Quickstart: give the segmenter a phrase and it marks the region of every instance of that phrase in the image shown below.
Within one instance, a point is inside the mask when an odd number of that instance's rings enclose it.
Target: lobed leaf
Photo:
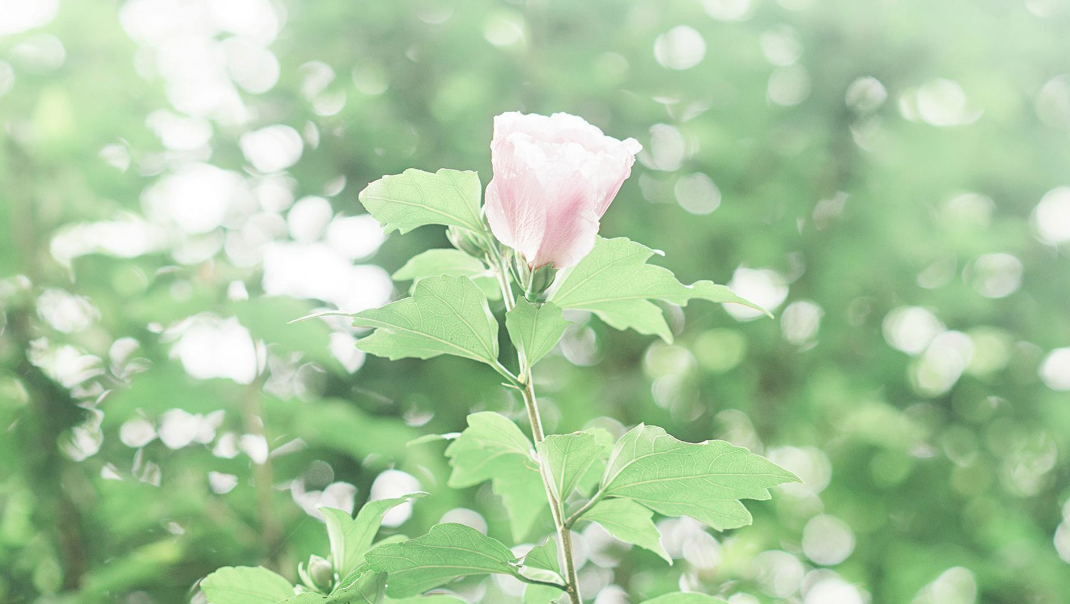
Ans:
[[[447,448],[445,453],[453,470],[447,484],[454,488],[468,487],[490,480],[495,493],[502,497],[509,516],[514,539],[520,541],[527,535],[544,510],[548,508],[537,461],[531,456],[532,445],[515,423],[499,414],[491,412],[480,412],[468,416],[468,427]]]
[[[440,276],[423,279],[416,285],[412,297],[396,301],[378,309],[367,310],[354,315],[353,326],[375,328],[375,332],[358,341],[357,347],[366,352],[394,360],[409,357],[425,359],[444,354],[451,354],[495,365],[498,357],[498,324],[489,310],[486,297],[478,287],[467,277]]]
[[[751,523],[750,515],[739,499],[765,500],[770,497],[769,488],[785,482],[800,481],[797,477],[762,457],[723,441],[709,441],[698,444],[683,442],[669,435],[661,428],[640,424],[618,440],[610,459],[602,483],[602,496],[632,499],[655,511],[668,516],[689,516],[718,530],[744,526]]]
[[[364,563],[364,555],[370,548],[384,516],[390,510],[415,498],[423,497],[427,493],[415,493],[398,498],[377,500],[366,503],[357,513],[355,518],[345,511],[331,508],[319,508],[326,522],[334,571],[344,578]]]
[[[655,553],[671,565],[673,561],[661,543],[661,535],[652,519],[653,511],[631,500],[615,498],[601,501],[583,515],[583,519],[596,522],[617,539],[639,546]]]
[[[521,297],[512,310],[506,313],[506,326],[511,340],[518,350],[523,351],[529,365],[534,365],[555,347],[569,324],[564,318],[560,307],[548,302],[537,307]]]
[[[403,597],[414,596],[463,576],[494,574],[504,574],[516,576],[512,565],[515,559],[511,551],[503,544],[466,525],[448,523],[434,526],[425,536],[400,543],[380,546],[367,553],[368,565],[375,570],[388,573],[386,592],[393,597]]]
[[[547,436],[537,447],[540,458],[548,464],[551,478],[551,487],[560,501],[566,500],[573,492],[589,468],[603,455],[605,448],[597,442],[594,435],[582,431],[569,434]]]
[[[656,251],[626,238],[603,239],[599,238],[593,250],[578,264],[559,276],[549,295],[549,300],[564,309],[581,309],[593,312],[608,324],[617,329],[633,329],[641,333],[660,336],[667,342],[672,342],[672,334],[660,308],[650,300],[662,300],[683,306],[693,299],[703,299],[719,303],[737,303],[768,313],[765,309],[737,295],[725,286],[708,281],[700,281],[690,286],[680,283],[669,269],[645,263]]]
[[[477,172],[441,169],[434,173],[409,168],[401,174],[383,177],[371,183],[357,197],[364,206],[383,226],[387,233],[396,230],[403,234],[415,228],[429,224],[452,225],[479,232],[485,230],[480,212],[481,185]]]
[[[200,584],[209,604],[274,604],[294,596],[294,588],[287,580],[275,573],[262,567],[225,567],[217,570],[206,577]]]

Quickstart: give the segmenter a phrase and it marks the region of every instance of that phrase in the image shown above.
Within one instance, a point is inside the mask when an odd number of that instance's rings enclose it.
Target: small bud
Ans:
[[[531,277],[530,284],[526,291],[528,299],[532,301],[545,292],[550,287],[554,280],[558,271],[553,266],[548,264],[532,272]]]
[[[329,593],[334,584],[334,571],[333,566],[328,560],[316,555],[312,555],[309,560],[307,565],[300,563],[298,568],[298,572],[304,584],[310,589],[322,593]]]
[[[450,226],[446,231],[448,239],[455,248],[477,258],[482,258],[485,254],[484,243],[470,230],[454,226]]]
[[[513,267],[514,278],[520,285],[525,293],[525,297],[530,301],[534,302],[551,286],[558,270],[548,264],[533,270],[521,256],[517,255]]]

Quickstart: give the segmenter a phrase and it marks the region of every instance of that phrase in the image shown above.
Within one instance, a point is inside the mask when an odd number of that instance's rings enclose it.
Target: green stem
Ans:
[[[578,520],[601,500],[603,496],[603,491],[600,490],[580,508],[576,512],[569,516],[565,522],[566,528],[571,528]]]
[[[563,504],[554,494],[548,469],[540,460],[540,473],[558,536],[559,547],[564,564],[565,591],[569,596],[571,604],[582,604],[576,567],[573,558],[573,548],[570,529],[566,523]],[[545,437],[534,389],[532,371],[522,350],[518,350],[520,373],[519,382],[528,416],[534,442],[537,446],[542,443]],[[512,310],[516,302],[509,280],[508,267],[503,256],[496,248],[492,248],[492,259],[507,310]]]
[[[582,600],[579,591],[578,577],[572,553],[573,549],[570,530],[566,524],[562,502],[554,495],[547,467],[540,459],[540,472],[558,536],[559,546],[564,562],[564,569],[566,584],[565,588],[572,604],[581,604]],[[527,378],[522,391],[530,422],[533,436],[536,445],[540,444],[545,438],[535,395],[530,368],[526,370]]]

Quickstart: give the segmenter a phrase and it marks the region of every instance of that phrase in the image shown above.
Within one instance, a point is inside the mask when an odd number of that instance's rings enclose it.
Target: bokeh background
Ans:
[[[410,167],[476,169],[487,182],[492,116],[507,110],[575,112],[617,137],[635,136],[646,147],[601,229],[666,251],[662,262],[686,282],[712,277],[777,312],[775,321],[703,303],[666,309],[677,336],[674,345],[611,329],[583,314],[537,373],[544,414],[555,431],[651,422],[686,440],[725,439],[766,455],[805,480],[754,504],[755,526],[719,535],[685,519],[659,522],[673,567],[592,527],[579,534],[584,592],[601,604],[625,603],[677,588],[723,595],[734,604],[1056,604],[1070,602],[1070,5],[1060,0],[590,0],[586,1],[2,0],[0,15],[0,602],[141,603],[204,602],[195,582],[218,566],[263,564],[293,579],[295,563],[328,547],[316,505],[345,507],[422,488],[433,495],[388,517],[388,529],[416,536],[441,519],[471,523],[512,545],[501,504],[488,488],[447,490],[441,444],[405,447],[417,435],[460,430],[471,410],[495,410],[520,418],[522,406],[487,369],[460,359],[390,362],[360,354],[344,321],[285,323],[320,308],[359,311],[405,294],[388,276],[416,251],[449,244],[437,227],[386,238],[355,198],[369,181]],[[465,599],[493,604],[518,601],[518,584],[489,579],[462,585]]]

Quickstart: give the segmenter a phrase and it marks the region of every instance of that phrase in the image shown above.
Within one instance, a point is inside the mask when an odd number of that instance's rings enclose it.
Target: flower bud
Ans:
[[[516,256],[513,271],[514,278],[524,290],[525,296],[529,301],[535,302],[552,284],[558,271],[551,265],[546,265],[533,269],[520,256]]]
[[[529,300],[533,300],[533,297],[537,297],[547,290],[553,282],[558,271],[551,265],[546,265],[532,272],[531,282],[526,291]]]
[[[477,258],[481,258],[485,255],[484,243],[470,230],[454,226],[450,226],[446,232],[448,239],[455,248]]]
[[[300,563],[298,567],[298,573],[304,584],[311,590],[322,593],[329,593],[334,584],[334,571],[333,566],[328,560],[316,555],[312,555],[309,560],[307,565]]]

